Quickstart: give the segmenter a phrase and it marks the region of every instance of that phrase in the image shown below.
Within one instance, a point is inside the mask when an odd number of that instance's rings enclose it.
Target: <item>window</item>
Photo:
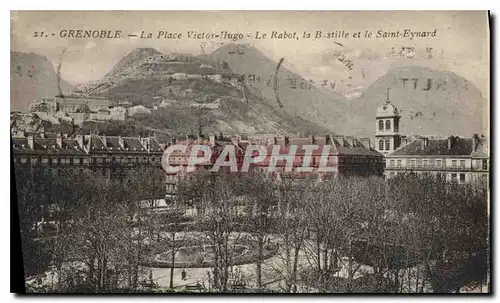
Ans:
[[[390,120],[386,120],[385,124],[386,126],[385,125],[386,130],[390,130],[391,128],[391,121]]]
[[[385,142],[385,148],[386,150],[390,150],[390,142],[391,141],[387,140]]]
[[[465,168],[465,160],[460,160],[460,168]]]
[[[483,165],[483,170],[487,170],[488,168],[488,164],[487,159],[483,159],[482,163]]]
[[[452,173],[451,176],[451,180],[453,181],[457,181],[457,174],[456,173]]]
[[[80,164],[81,163],[81,159],[79,158],[74,158],[73,163],[76,164]]]
[[[89,159],[87,158],[83,158],[83,162],[84,164],[88,164],[89,163]]]
[[[384,150],[384,142],[385,141],[381,140],[379,142],[379,150]]]
[[[460,182],[465,182],[466,178],[466,177],[465,173],[461,173],[460,176]]]
[[[452,168],[457,168],[457,160],[452,160]]]
[[[31,157],[31,164],[36,164],[38,161],[38,157]]]
[[[441,167],[442,165],[442,160],[440,159],[436,159],[436,165],[437,167]]]
[[[410,168],[415,168],[416,164],[416,160],[415,159],[411,159],[410,162]]]
[[[422,162],[423,167],[428,167],[428,159],[423,159]]]
[[[397,160],[397,167],[400,168],[402,167],[402,160]]]
[[[112,162],[114,163],[116,160],[115,156],[112,157]]]
[[[40,161],[44,164],[47,164],[48,162],[48,157],[44,156],[42,157],[42,161]]]
[[[395,165],[395,160],[390,160],[390,167],[394,167]]]
[[[21,158],[20,162],[23,163],[27,163],[27,157],[21,157]]]
[[[384,122],[381,120],[379,120],[379,131],[383,131],[384,129]]]
[[[100,157],[98,157],[97,159],[96,157],[97,163],[102,163],[103,161],[104,160]]]

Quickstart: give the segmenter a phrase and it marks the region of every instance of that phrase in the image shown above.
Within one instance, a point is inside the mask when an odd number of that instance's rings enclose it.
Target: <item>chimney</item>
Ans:
[[[328,135],[325,135],[325,145],[332,145],[332,141],[330,135],[326,134]]]
[[[76,143],[78,143],[78,146],[83,149],[83,135],[79,134],[77,135],[76,136]]]
[[[314,135],[312,137],[312,145],[315,145],[316,143],[316,139]]]
[[[479,135],[476,133],[474,133],[472,139],[472,151],[473,153],[476,149],[478,145],[479,141]]]
[[[285,146],[288,146],[290,142],[289,137],[287,136],[285,136],[284,139]]]
[[[422,146],[421,146],[424,151],[428,146],[428,140],[430,140],[426,137],[422,137]]]
[[[448,143],[447,147],[449,151],[450,149],[451,151],[452,145],[454,142],[454,138],[453,136],[449,136],[448,139]]]
[[[371,149],[371,142],[370,138],[360,138],[359,140],[362,145],[368,149]]]
[[[30,149],[34,149],[34,135],[31,133],[30,132],[27,136],[27,139],[28,145]]]
[[[344,136],[338,135],[336,135],[332,138],[335,140],[343,147],[345,146],[345,142],[344,144],[345,139]]]
[[[58,132],[56,136],[56,142],[58,147],[61,148],[62,148],[62,133]]]
[[[232,136],[231,139],[231,143],[235,145],[238,145],[240,141],[240,136],[236,135],[237,136]]]
[[[122,149],[126,149],[125,148],[124,140],[120,135],[118,139],[119,145],[120,145]]]
[[[274,145],[277,145],[278,143],[278,139],[275,135],[274,140]]]
[[[356,147],[355,144],[355,142],[354,137],[350,136],[346,136],[345,139],[346,142],[350,145],[352,146],[350,147]]]
[[[209,141],[211,146],[214,146],[215,144],[215,135],[209,135]]]

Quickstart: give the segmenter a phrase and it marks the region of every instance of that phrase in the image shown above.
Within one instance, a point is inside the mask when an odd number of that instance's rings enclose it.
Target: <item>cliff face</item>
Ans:
[[[27,111],[30,101],[38,99],[52,97],[58,94],[58,83],[55,69],[51,62],[46,57],[31,53],[11,52],[11,110]],[[71,86],[65,81],[61,79],[60,84],[62,92],[66,94]]]

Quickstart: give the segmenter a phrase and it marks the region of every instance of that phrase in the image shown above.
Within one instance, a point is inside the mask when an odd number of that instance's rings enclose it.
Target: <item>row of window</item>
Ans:
[[[384,124],[384,120],[379,120],[378,125],[379,132],[380,131],[384,131],[384,125],[385,125],[385,129],[386,131],[390,131],[391,129],[391,120],[385,120],[385,122]],[[397,123],[395,123],[394,128],[395,128],[395,132],[398,132],[398,127]]]
[[[441,168],[452,168],[456,169],[460,168],[463,169],[467,168],[465,159],[459,159],[461,160],[453,159],[451,161],[451,166],[446,164],[446,162],[443,162],[443,159],[422,159],[417,161],[417,159],[410,159],[408,168],[419,168],[423,167],[424,168],[428,167]],[[480,168],[487,169],[488,164],[486,159],[481,160],[477,160],[473,161],[473,168]],[[395,160],[391,159],[389,163],[389,167],[403,168],[404,167],[401,159]]]
[[[340,164],[363,164],[380,163],[381,161],[380,162],[381,159],[374,158],[360,157],[355,156],[351,157],[340,157],[339,162],[340,160]]]
[[[464,173],[451,173],[450,176],[451,181],[456,181],[465,182],[466,180],[466,174]],[[391,177],[392,176],[396,176],[397,174],[397,172],[390,172]]]
[[[13,161],[23,164],[27,164],[28,162],[31,164],[38,164],[39,162],[43,164],[49,164],[72,165],[89,164],[89,158],[85,157],[59,157],[55,156],[51,157],[45,156],[37,157],[39,156],[22,156],[20,157],[15,157]],[[147,163],[148,161],[148,157],[114,157],[109,158],[105,157],[92,157],[92,164],[96,164],[107,163],[105,164],[114,163],[122,164]],[[162,158],[153,156],[149,158],[149,162],[154,163],[160,163]]]
[[[390,140],[379,140],[379,150],[384,151],[382,150],[391,150],[390,144]],[[385,146],[385,149],[384,148]]]

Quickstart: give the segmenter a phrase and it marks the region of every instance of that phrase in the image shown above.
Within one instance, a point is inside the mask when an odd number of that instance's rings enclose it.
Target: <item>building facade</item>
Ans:
[[[474,134],[471,138],[467,138],[451,136],[447,138],[435,138],[419,137],[386,156],[386,165],[385,174],[386,178],[390,178],[402,173],[419,173],[417,174],[429,173],[435,175],[441,175],[450,181],[455,181],[460,183],[469,182],[481,178],[488,177],[489,171],[489,154],[488,141],[485,137]]]
[[[371,147],[369,138],[360,139],[349,136],[334,136],[326,135],[325,137],[291,138],[287,136],[281,137],[273,137],[245,140],[238,136],[227,138],[212,136],[207,139],[196,139],[179,141],[174,143],[187,146],[185,151],[175,150],[169,155],[169,165],[180,167],[178,172],[167,174],[167,193],[175,194],[180,180],[189,176],[188,165],[193,145],[201,144],[210,146],[212,153],[211,159],[196,165],[192,171],[209,170],[215,163],[220,153],[226,145],[233,145],[238,169],[242,167],[244,160],[246,149],[249,145],[259,145],[264,147],[266,151],[266,156],[262,161],[250,165],[249,170],[256,170],[261,171],[277,179],[285,177],[296,179],[311,177],[319,180],[341,176],[363,176],[374,175],[383,176],[384,164],[383,155]],[[293,145],[296,150],[291,164],[284,160],[273,161],[272,152],[278,150],[280,156],[290,154]],[[307,145],[317,145],[317,148],[311,151],[310,163],[304,164]],[[326,165],[329,171],[320,170],[320,163],[325,148],[327,148]],[[311,169],[308,171],[300,171],[303,165]],[[271,171],[267,170],[271,166],[275,168]],[[289,164],[292,170],[286,168]]]
[[[13,156],[15,165],[47,168],[55,174],[65,168],[89,168],[107,178],[113,178],[129,182],[135,168],[142,166],[147,166],[155,168],[158,178],[165,179],[165,173],[161,166],[161,158],[163,154],[164,148],[154,137],[118,137],[92,134],[86,135],[78,135],[71,137],[61,133],[53,134],[15,133],[12,137]]]

